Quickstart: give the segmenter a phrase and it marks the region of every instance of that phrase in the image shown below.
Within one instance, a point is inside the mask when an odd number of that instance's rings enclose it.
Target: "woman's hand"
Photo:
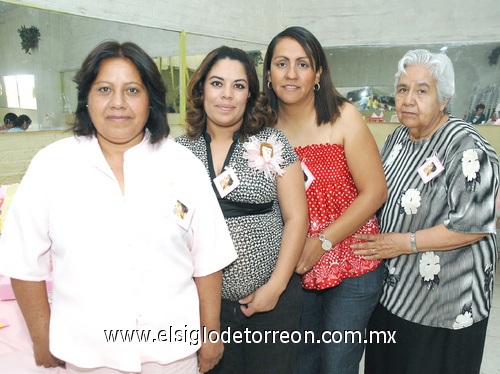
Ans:
[[[203,277],[194,277],[200,302],[200,332],[204,327],[208,331],[216,331],[220,335],[220,320],[222,276],[222,271],[218,271]],[[200,372],[204,373],[212,369],[220,360],[222,356],[224,348],[221,339],[218,339],[217,342],[202,342],[200,349],[198,351],[198,367]]]
[[[312,237],[307,237],[304,248],[295,270],[296,274],[303,274],[311,270],[323,255],[325,252],[321,246],[321,242],[317,236]]]
[[[200,373],[204,373],[209,371],[215,367],[222,357],[224,349],[221,339],[218,339],[217,342],[212,342],[209,340],[206,342],[202,342],[200,349],[198,351],[198,367]]]
[[[33,344],[34,356],[36,365],[45,367],[45,368],[61,366],[65,364],[65,362],[55,357],[50,353],[49,344],[50,305],[49,307],[45,281],[38,282],[34,281],[28,281],[11,278],[11,282],[17,301],[27,325]]]
[[[46,368],[64,366],[65,362],[57,358],[50,353],[48,341],[45,343],[39,343],[33,342],[33,346],[35,362],[37,366],[42,366]]]
[[[269,282],[259,288],[254,292],[243,299],[239,300],[241,310],[245,316],[249,317],[255,313],[262,312],[266,312],[274,309],[276,306],[280,296],[281,296],[281,292],[271,285],[270,286]]]
[[[376,235],[363,234],[355,235],[356,239],[364,240],[364,242],[352,244],[350,246],[355,254],[363,257],[368,260],[374,260],[392,258],[397,257],[403,254],[412,254],[410,239],[410,233],[385,233]]]
[[[393,232],[375,235],[355,235],[356,239],[366,240],[366,242],[352,244],[350,248],[353,248],[355,254],[362,256],[369,260],[393,258],[403,254],[413,254],[410,239],[410,233],[397,233]],[[419,230],[415,232],[415,239],[418,252],[437,251],[444,251],[451,250],[473,244],[489,234],[485,233],[476,234],[456,232],[448,229],[443,224],[439,224],[430,228]]]

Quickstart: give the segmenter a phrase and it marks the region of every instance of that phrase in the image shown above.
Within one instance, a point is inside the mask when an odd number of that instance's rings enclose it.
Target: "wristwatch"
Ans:
[[[324,251],[329,251],[332,247],[332,243],[330,240],[326,239],[325,235],[321,234],[319,235],[319,239],[321,242],[322,243],[321,246]]]

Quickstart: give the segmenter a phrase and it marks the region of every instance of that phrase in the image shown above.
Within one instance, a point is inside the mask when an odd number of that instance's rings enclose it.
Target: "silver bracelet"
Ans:
[[[416,237],[415,232],[411,232],[410,235],[410,240],[412,252],[416,254],[418,251],[416,244]]]

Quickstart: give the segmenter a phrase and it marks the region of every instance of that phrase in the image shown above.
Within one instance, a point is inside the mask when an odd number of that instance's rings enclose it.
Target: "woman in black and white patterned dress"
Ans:
[[[246,52],[235,48],[221,47],[209,53],[191,79],[188,89],[189,107],[186,134],[175,140],[188,148],[204,163],[223,212],[238,255],[237,260],[223,270],[221,318],[221,331],[229,333],[230,342],[226,343],[222,360],[210,373],[293,373],[296,343],[283,343],[272,333],[276,331],[290,334],[298,329],[301,310],[301,280],[294,270],[305,242],[308,224],[308,216],[303,173],[297,156],[286,138],[281,132],[270,127],[275,123],[275,115],[259,91],[259,81],[252,61]],[[234,342],[235,332],[243,337],[243,343]]]
[[[492,147],[471,125],[446,113],[445,109],[454,92],[454,74],[451,60],[445,54],[434,54],[424,50],[410,51],[400,60],[396,77],[396,111],[402,125],[392,132],[383,146],[382,155],[388,186],[388,200],[379,212],[381,235],[363,237],[369,242],[355,245],[357,253],[373,259],[386,258],[383,294],[368,326],[369,332],[393,332],[390,343],[368,344],[366,350],[365,373],[479,373],[485,340],[497,257],[495,218],[495,199],[498,188],[498,158]]]

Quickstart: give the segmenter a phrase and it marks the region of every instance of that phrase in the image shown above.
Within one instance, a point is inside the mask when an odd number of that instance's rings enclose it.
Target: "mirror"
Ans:
[[[168,89],[167,104],[169,108],[169,122],[173,124],[179,123],[179,115],[181,103],[180,82],[183,78],[187,81],[205,55],[212,49],[226,43],[249,51],[263,49],[263,44],[254,44],[235,40],[188,34],[183,38],[179,32],[83,17],[0,2],[0,43],[3,48],[0,68],[0,119],[9,111],[18,114],[27,114],[33,121],[28,131],[66,129],[73,123],[73,114],[76,107],[76,86],[72,79],[86,56],[97,44],[107,39],[115,39],[121,42],[130,41],[137,43],[156,61],[161,71]],[[27,27],[38,26],[41,36],[38,48],[27,53],[22,49],[18,29],[23,26]],[[31,102],[35,101],[35,106],[27,107],[22,100],[8,100],[13,96],[13,87],[24,87],[15,83],[17,79],[22,80],[24,76],[34,77],[34,87],[27,88]],[[189,49],[186,53],[185,74],[181,74],[180,53],[182,37]],[[14,96],[22,94],[15,92]],[[14,84],[9,84],[14,79]]]
[[[174,32],[99,20],[4,3],[0,1],[0,38],[3,51],[0,61],[0,82],[4,87],[0,100],[0,115],[2,119],[4,114],[9,111],[19,114],[27,114],[33,121],[29,130],[66,129],[72,120],[72,113],[76,107],[76,92],[72,77],[86,56],[97,44],[105,39],[129,40],[137,42],[153,56],[160,56],[179,53],[178,33]],[[33,95],[36,99],[36,109],[16,108],[7,105],[8,92],[5,92],[5,76],[34,75],[35,85]],[[39,28],[41,36],[38,48],[27,53],[21,48],[21,40],[17,30],[24,25],[28,27],[35,25]]]
[[[455,74],[455,93],[448,107],[454,116],[465,118],[466,113],[480,103],[485,105],[486,119],[490,118],[494,110],[500,111],[500,61],[490,65],[490,56],[494,53],[496,47],[500,53],[500,41],[495,43],[451,44],[429,44],[421,45],[340,47],[327,48],[327,56],[332,70],[334,83],[340,92],[350,98],[359,106],[359,101],[363,92],[376,95],[383,106],[385,120],[389,121],[393,113],[390,107],[394,105],[394,85],[398,62],[408,50],[424,48],[436,53],[444,51],[453,63]],[[367,116],[375,114],[380,115],[381,107],[376,110],[362,111]]]
[[[105,39],[129,40],[137,43],[156,60],[168,87],[169,122],[174,125],[180,123],[181,110],[185,105],[183,88],[192,73],[207,52],[223,44],[241,48],[259,55],[263,58],[268,42],[239,41],[227,35],[216,37],[175,31],[116,22],[33,8],[0,1],[0,42],[3,48],[0,63],[0,119],[8,112],[29,115],[33,122],[29,131],[52,129],[66,129],[73,120],[73,112],[76,106],[76,90],[72,78],[86,56],[97,44]],[[486,105],[485,113],[489,116],[500,102],[500,63],[490,65],[488,58],[496,47],[500,52],[500,42],[494,43],[403,45],[325,47],[335,84],[339,91],[353,100],[356,106],[363,91],[376,94],[384,108],[385,121],[390,121],[394,79],[397,62],[408,49],[425,48],[438,52],[443,46],[454,64],[456,76],[456,92],[451,103],[451,112],[459,118],[481,101]],[[6,89],[5,77],[15,82],[26,78],[32,75],[35,87],[24,90],[28,101],[36,100],[36,109],[13,108],[7,99],[13,89]],[[28,54],[22,48],[18,30],[21,26],[30,27],[34,25],[39,28],[41,36],[38,48]],[[182,66],[181,59],[185,45],[186,63]],[[367,117],[380,111],[363,111]],[[262,75],[262,66],[256,70]]]

